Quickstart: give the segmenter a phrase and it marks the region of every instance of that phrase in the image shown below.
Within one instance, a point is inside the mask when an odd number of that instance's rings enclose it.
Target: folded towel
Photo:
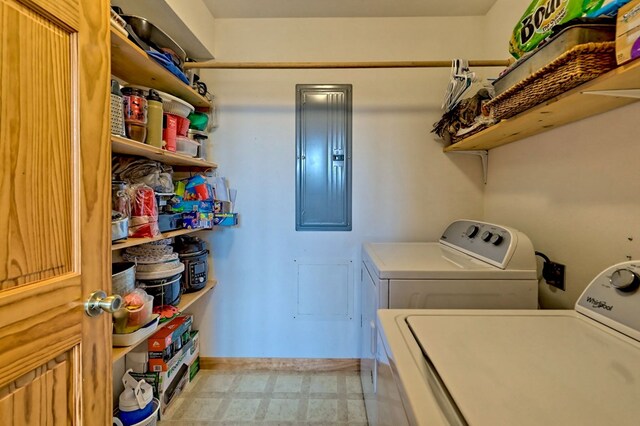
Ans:
[[[181,80],[188,85],[189,81],[183,72],[172,62],[170,54],[153,51],[146,51],[147,54],[157,62]]]

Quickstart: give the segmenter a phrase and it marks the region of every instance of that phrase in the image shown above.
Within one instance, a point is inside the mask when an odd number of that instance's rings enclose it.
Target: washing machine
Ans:
[[[376,311],[385,308],[490,309],[536,309],[538,301],[538,286],[535,253],[530,239],[518,230],[505,226],[470,220],[458,220],[448,225],[437,242],[415,243],[367,243],[363,245],[361,275],[362,312],[361,379],[369,423],[376,424],[377,363],[376,358],[378,353]]]
[[[379,311],[381,356],[379,360],[378,425],[470,425],[474,426],[513,425],[565,425],[639,425],[640,413],[640,267],[640,261],[629,261],[607,268],[590,283],[571,310],[395,310]]]

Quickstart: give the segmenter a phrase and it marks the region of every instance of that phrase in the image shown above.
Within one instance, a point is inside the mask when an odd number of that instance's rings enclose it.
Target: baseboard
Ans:
[[[203,370],[232,371],[236,370],[251,371],[294,371],[299,372],[316,371],[320,372],[343,371],[351,371],[356,372],[360,370],[360,359],[320,359],[298,358],[230,358],[208,357],[200,357],[200,365]]]

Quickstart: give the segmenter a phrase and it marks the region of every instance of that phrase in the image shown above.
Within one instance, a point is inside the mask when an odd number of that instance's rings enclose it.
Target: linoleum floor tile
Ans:
[[[222,372],[205,370],[199,373],[196,381],[190,384],[180,396],[170,406],[159,426],[347,426],[367,426],[366,414],[358,372],[265,372],[245,371]]]

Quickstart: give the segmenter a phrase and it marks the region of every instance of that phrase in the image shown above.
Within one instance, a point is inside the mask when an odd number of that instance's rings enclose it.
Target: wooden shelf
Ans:
[[[182,99],[196,107],[211,108],[210,102],[196,91],[151,58],[142,50],[116,29],[111,28],[111,62],[112,74],[132,84],[140,85],[160,90]]]
[[[204,169],[214,169],[219,166],[215,163],[171,152],[159,148],[126,138],[114,135],[111,135],[112,147],[112,153],[119,154],[139,156],[164,163],[169,165],[190,167]]]
[[[485,130],[444,148],[444,152],[459,151],[488,150],[567,124],[623,106],[638,101],[638,99],[621,96],[599,96],[587,94],[584,92],[631,89],[638,89],[640,85],[640,59],[636,61],[623,65],[591,81],[577,87],[513,117],[503,121]]]
[[[198,228],[194,229],[183,229],[166,232],[156,237],[150,238],[128,238],[127,240],[113,244],[112,245],[112,251],[114,251],[147,243],[164,239],[197,232],[209,230],[204,228]]]
[[[189,308],[191,305],[203,296],[211,291],[217,284],[217,280],[210,280],[202,290],[192,293],[182,294],[180,304],[176,307],[182,312]],[[112,348],[112,363],[120,359],[130,352],[143,342],[147,340],[147,337],[132,345],[127,347],[116,347]],[[164,327],[168,322],[160,323],[157,329],[158,330]]]

